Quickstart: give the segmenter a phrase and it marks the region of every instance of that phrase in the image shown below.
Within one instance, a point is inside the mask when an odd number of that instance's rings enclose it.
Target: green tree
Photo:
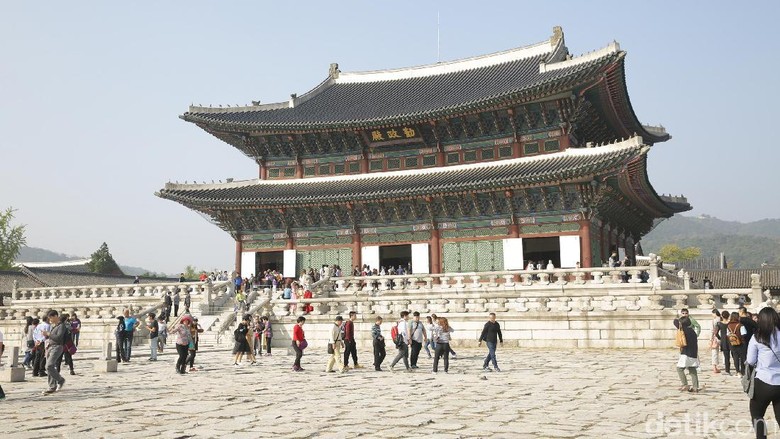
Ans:
[[[107,244],[104,242],[97,251],[92,254],[90,262],[87,265],[91,272],[103,274],[112,274],[123,275],[123,273],[109,251]]]
[[[701,249],[697,247],[690,247],[682,248],[675,244],[667,244],[662,247],[659,252],[659,256],[665,261],[672,262],[680,262],[693,260],[701,256]]]
[[[26,226],[22,225],[12,226],[11,223],[14,218],[14,209],[10,207],[0,213],[0,270],[9,270],[13,269],[15,260],[21,249],[26,243],[25,230]]]
[[[201,274],[202,270],[198,270],[195,266],[189,265],[187,265],[183,273],[185,280],[197,280]]]

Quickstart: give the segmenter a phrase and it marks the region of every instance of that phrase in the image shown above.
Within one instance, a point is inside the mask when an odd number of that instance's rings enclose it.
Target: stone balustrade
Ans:
[[[427,291],[466,290],[483,291],[496,288],[511,290],[520,290],[528,287],[554,289],[569,285],[574,286],[602,285],[631,287],[643,284],[649,287],[652,280],[651,267],[640,267],[565,269],[522,271],[504,271],[461,273],[425,274],[373,276],[351,276],[331,278],[335,295],[346,292],[355,293],[396,293],[406,291],[423,290]]]

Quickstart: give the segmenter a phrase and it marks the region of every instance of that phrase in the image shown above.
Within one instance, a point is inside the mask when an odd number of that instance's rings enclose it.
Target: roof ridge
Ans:
[[[583,64],[596,60],[605,56],[620,52],[620,46],[617,41],[613,41],[606,46],[562,61],[542,62],[539,66],[539,73],[543,73],[557,70]]]
[[[585,148],[569,148],[560,152],[510,159],[499,160],[475,164],[464,164],[423,169],[415,169],[336,176],[305,178],[279,179],[266,180],[254,179],[215,184],[194,184],[166,183],[164,190],[206,190],[236,188],[248,186],[267,185],[311,184],[332,181],[337,178],[343,181],[364,180],[412,175],[458,172],[468,169],[498,167],[511,165],[517,163],[531,163],[554,159],[565,156],[599,155],[606,154],[615,150],[636,148],[640,149],[643,154],[647,152],[646,147],[641,136],[634,136],[627,139],[622,139],[613,143]],[[155,194],[160,197],[160,191]]]

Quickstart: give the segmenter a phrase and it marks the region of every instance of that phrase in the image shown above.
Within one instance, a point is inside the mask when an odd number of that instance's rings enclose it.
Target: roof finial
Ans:
[[[329,77],[332,79],[338,79],[340,72],[340,71],[338,67],[338,63],[332,63],[330,64],[329,73]]]
[[[563,41],[564,37],[563,31],[561,26],[554,26],[553,29],[553,34],[551,37],[550,41],[552,46],[556,46],[559,42]]]

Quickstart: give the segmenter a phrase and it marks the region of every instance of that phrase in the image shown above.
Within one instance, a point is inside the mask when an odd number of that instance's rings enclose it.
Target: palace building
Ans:
[[[156,196],[177,202],[208,217],[231,235],[236,242],[236,270],[245,276],[273,267],[292,277],[305,268],[338,263],[347,274],[352,266],[411,266],[414,274],[522,269],[529,261],[551,261],[558,268],[601,266],[614,251],[632,258],[636,243],[661,220],[692,208],[684,197],[659,196],[648,181],[646,158],[653,145],[670,139],[664,128],[641,125],[632,107],[625,83],[625,53],[615,42],[600,50],[573,57],[568,53],[562,30],[556,26],[550,39],[537,44],[467,59],[401,69],[346,73],[333,63],[325,80],[307,93],[279,103],[220,108],[193,106],[181,117],[244,153],[259,165],[256,179],[213,184],[167,184]]]

